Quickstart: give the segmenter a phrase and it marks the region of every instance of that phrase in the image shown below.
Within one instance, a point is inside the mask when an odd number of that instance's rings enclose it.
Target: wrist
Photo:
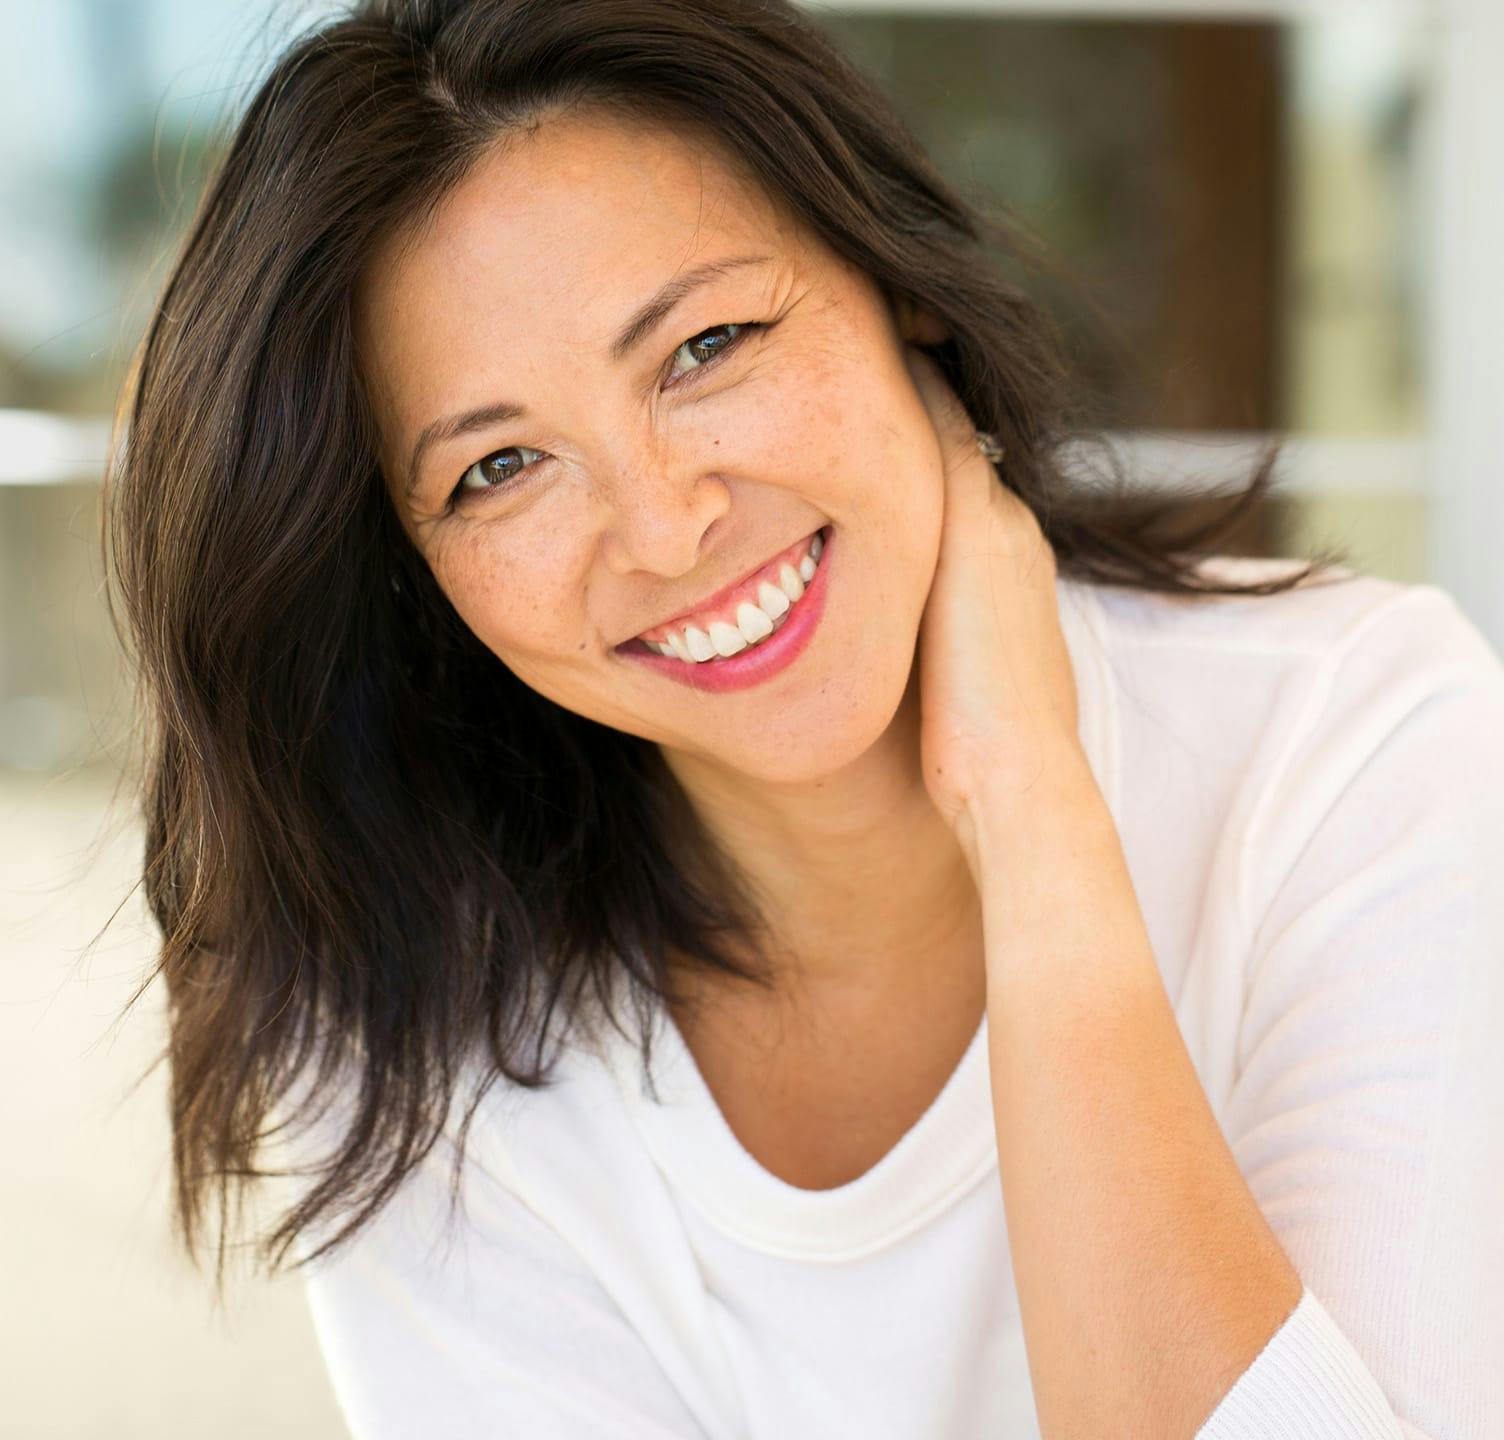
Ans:
[[[957,818],[956,833],[979,881],[981,860],[988,856],[1034,853],[1053,836],[1068,838],[1090,834],[1097,824],[1112,825],[1110,814],[1085,753],[1072,737],[1063,737],[1037,749],[1027,769],[1017,765],[996,768],[984,777]]]
[[[978,828],[985,823],[1067,803],[1102,798],[1091,765],[1077,737],[1053,733],[1032,746],[1027,758],[1014,758],[994,766],[981,776],[964,806]]]

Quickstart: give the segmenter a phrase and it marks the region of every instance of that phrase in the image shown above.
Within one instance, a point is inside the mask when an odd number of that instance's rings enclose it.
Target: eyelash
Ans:
[[[696,332],[675,348],[674,355],[703,337],[722,330],[735,329],[737,333],[709,358],[672,383],[678,385],[689,378],[715,366],[727,353],[736,348],[748,334],[766,328],[766,322],[727,322]],[[492,452],[470,466],[463,472],[450,493],[449,504],[451,508],[467,503],[466,497],[483,495],[510,488],[517,483],[515,477],[496,485],[466,489],[464,485],[465,476],[494,457],[515,450],[527,451],[532,447],[508,446]],[[522,474],[529,466],[524,466],[521,470],[513,471],[513,477]]]

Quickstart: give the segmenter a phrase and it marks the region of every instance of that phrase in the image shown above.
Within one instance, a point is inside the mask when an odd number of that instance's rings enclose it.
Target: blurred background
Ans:
[[[980,0],[945,4],[869,2],[806,7],[858,61],[878,75],[946,173],[975,201],[1007,210],[1073,272],[1075,283],[1030,281],[1052,308],[1120,450],[1147,495],[1240,478],[1269,432],[1288,433],[1278,494],[1223,547],[1249,554],[1304,554],[1331,543],[1372,574],[1443,586],[1504,651],[1504,588],[1492,560],[1504,523],[1499,454],[1504,450],[1504,129],[1504,9],[1494,0],[1162,0]],[[130,687],[102,601],[97,502],[111,413],[150,306],[224,131],[277,51],[337,6],[281,0],[0,0],[0,955],[0,1356],[0,1436],[343,1435],[297,1282],[242,1281],[221,1312],[169,1241],[164,1072],[142,1075],[160,1043],[160,995],[119,1016],[152,957],[153,932],[134,886],[141,845],[128,791]]]

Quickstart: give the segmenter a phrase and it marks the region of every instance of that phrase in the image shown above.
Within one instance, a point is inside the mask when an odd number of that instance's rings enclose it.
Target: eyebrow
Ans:
[[[672,277],[629,317],[610,347],[612,361],[618,363],[639,346],[687,295],[718,277],[743,266],[771,263],[771,255],[744,255],[704,262]],[[526,407],[506,401],[495,401],[461,413],[435,419],[425,426],[415,440],[407,463],[404,497],[410,500],[419,480],[419,467],[425,453],[435,444],[446,443],[463,435],[527,415]]]

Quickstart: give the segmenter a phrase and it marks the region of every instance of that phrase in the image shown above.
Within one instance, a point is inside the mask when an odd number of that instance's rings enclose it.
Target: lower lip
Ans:
[[[827,527],[820,532],[825,542],[813,577],[783,624],[764,640],[731,656],[703,662],[687,663],[673,656],[660,656],[635,639],[619,649],[622,654],[675,681],[700,691],[720,693],[744,689],[764,682],[786,669],[807,646],[822,616],[831,561],[833,527]]]

